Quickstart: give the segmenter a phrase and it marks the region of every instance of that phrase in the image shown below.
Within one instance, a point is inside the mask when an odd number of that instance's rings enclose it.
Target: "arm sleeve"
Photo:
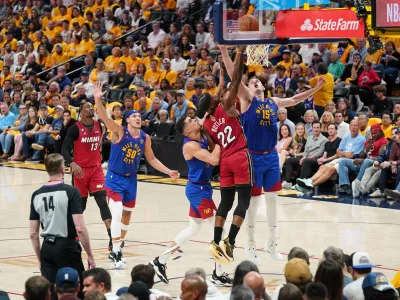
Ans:
[[[36,193],[34,193],[31,198],[30,215],[29,220],[40,220],[40,217],[36,210],[35,210],[33,202],[34,198]]]
[[[79,135],[79,131],[78,126],[75,124],[69,128],[66,136],[62,146],[62,156],[64,157],[65,161],[71,163],[73,160],[71,153],[72,151],[74,141],[78,139]]]
[[[71,214],[73,215],[77,214],[81,214],[83,213],[82,208],[82,202],[80,194],[77,188],[71,187],[70,193],[69,193],[68,197],[70,202]]]

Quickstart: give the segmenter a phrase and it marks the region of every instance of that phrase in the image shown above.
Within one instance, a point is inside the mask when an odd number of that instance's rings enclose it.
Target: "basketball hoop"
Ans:
[[[267,45],[249,45],[246,47],[247,59],[247,63],[245,63],[249,66],[257,66],[255,65],[267,66],[269,61],[268,60],[269,45],[265,44]]]

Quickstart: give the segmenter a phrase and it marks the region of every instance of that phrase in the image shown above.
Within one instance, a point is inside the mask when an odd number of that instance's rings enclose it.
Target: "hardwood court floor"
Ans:
[[[305,199],[281,196],[279,200],[279,221],[281,240],[281,252],[288,253],[293,246],[300,246],[307,250],[312,257],[311,264],[312,272],[316,270],[319,258],[326,247],[332,245],[342,248],[344,252],[349,254],[355,251],[367,251],[371,256],[373,263],[379,266],[376,270],[383,271],[391,280],[400,266],[398,251],[400,244],[398,234],[400,227],[400,214],[398,210],[345,204],[320,201],[315,198]],[[124,255],[127,260],[127,268],[123,270],[113,270],[113,264],[107,259],[107,235],[94,199],[90,199],[84,216],[89,232],[97,266],[108,269],[111,275],[114,292],[120,287],[129,285],[131,268],[137,264],[146,263],[164,251],[166,247],[187,224],[189,206],[184,193],[184,180],[180,180],[176,183],[183,185],[159,184],[172,182],[156,176],[140,176],[139,188],[137,203],[129,230]],[[46,173],[39,169],[43,169],[42,165],[20,165],[0,164],[0,289],[9,292],[12,299],[21,299],[26,279],[38,273],[38,265],[29,238],[29,210],[31,194],[48,180]],[[180,295],[180,283],[186,270],[192,267],[199,266],[204,268],[209,275],[212,271],[213,263],[205,250],[212,237],[213,229],[205,223],[199,234],[184,246],[181,252],[174,255],[168,264],[167,274],[171,280],[169,285],[158,282],[154,288],[164,291],[175,297]],[[260,269],[265,278],[267,288],[271,291],[284,281],[283,272],[285,261],[279,262],[274,261],[265,253],[259,252],[263,263]],[[243,246],[245,239],[245,226],[239,234],[235,254],[235,263],[227,266],[225,271],[232,274],[237,263],[246,258]],[[256,234],[259,249],[263,246],[267,236],[267,223],[260,213]],[[214,198],[218,206],[220,199],[219,190],[214,190]],[[65,175],[65,181],[70,183],[71,175]]]

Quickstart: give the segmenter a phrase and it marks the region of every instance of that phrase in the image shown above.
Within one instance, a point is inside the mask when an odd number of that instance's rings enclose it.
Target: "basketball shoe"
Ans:
[[[229,261],[230,262],[232,262],[234,259],[233,254],[233,250],[235,246],[230,244],[229,242],[229,238],[228,237],[225,239],[220,241],[219,244],[219,245],[225,256]]]
[[[224,272],[221,276],[218,276],[216,270],[214,269],[212,276],[211,281],[214,285],[222,287],[222,286],[227,287],[231,287],[233,284],[233,280],[229,275],[229,274]]]
[[[118,251],[113,250],[110,254],[110,258],[111,256],[114,263],[116,269],[121,269],[125,267],[125,260],[123,258],[122,250],[116,250]]]
[[[261,261],[257,254],[257,252],[256,245],[254,241],[248,241],[245,247],[245,251],[247,255],[249,261],[250,261],[259,266],[261,265]]]
[[[163,282],[167,284],[169,283],[169,281],[166,274],[166,264],[161,264],[159,261],[159,257],[157,257],[152,261],[150,263],[154,268],[155,271],[157,275],[160,279]]]
[[[228,257],[226,256],[222,250],[219,245],[217,245],[213,240],[208,247],[207,249],[209,254],[213,257],[216,262],[220,264],[226,264],[230,263],[230,261]]]
[[[270,253],[271,257],[275,260],[279,261],[283,260],[283,257],[281,253],[279,252],[278,247],[278,238],[272,239],[274,238],[269,238],[268,241],[266,249],[263,249],[267,252]]]

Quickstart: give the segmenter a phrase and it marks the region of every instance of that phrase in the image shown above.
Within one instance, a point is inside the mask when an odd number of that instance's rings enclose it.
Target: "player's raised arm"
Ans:
[[[307,99],[319,90],[325,83],[325,82],[324,78],[320,77],[318,80],[317,84],[315,87],[304,92],[296,95],[290,98],[281,98],[273,97],[273,100],[277,103],[279,107],[287,107],[294,106],[300,102],[301,102]]]
[[[94,89],[93,93],[95,101],[97,113],[98,113],[100,119],[104,122],[106,126],[113,134],[114,137],[114,135],[119,138],[123,133],[123,127],[115,122],[113,119],[108,116],[106,109],[103,105],[102,102],[102,95],[103,97],[104,93],[102,90],[103,83],[97,83],[94,85]]]
[[[211,165],[215,166],[219,164],[220,160],[221,149],[219,145],[216,144],[214,150],[211,152],[205,149],[202,149],[200,145],[198,143],[194,142],[189,142],[184,145],[183,150],[183,154],[184,152],[185,159],[190,159],[194,157],[198,159]]]
[[[239,60],[238,59],[242,60],[242,64],[240,70],[239,69],[240,80],[238,92],[235,94],[239,96],[240,101],[248,102],[250,104],[251,101],[253,96],[251,92],[245,84],[241,81],[243,73],[243,59],[245,52],[246,46],[240,46],[239,49],[238,54],[236,57],[235,61]],[[217,45],[221,51],[222,58],[229,76],[230,77],[232,82],[233,82],[233,77],[237,70],[234,65],[228,53],[226,46],[221,45]]]
[[[242,48],[241,46],[239,50],[239,55],[236,58],[234,63],[234,67],[232,79],[229,89],[229,93],[228,96],[223,96],[221,100],[223,105],[226,112],[230,115],[231,110],[234,110],[235,115],[236,113],[236,108],[234,107],[234,103],[239,91],[241,85],[243,85],[242,80],[241,82],[242,77],[243,61],[242,53],[240,51]],[[249,105],[251,103],[249,102],[245,102]],[[222,70],[221,68],[221,72],[223,72]]]
[[[146,138],[145,145],[145,149],[144,154],[148,163],[154,168],[158,171],[167,175],[174,179],[178,179],[180,176],[179,172],[175,170],[171,170],[168,168],[158,160],[155,156],[153,151],[151,147],[151,139],[148,135]]]

